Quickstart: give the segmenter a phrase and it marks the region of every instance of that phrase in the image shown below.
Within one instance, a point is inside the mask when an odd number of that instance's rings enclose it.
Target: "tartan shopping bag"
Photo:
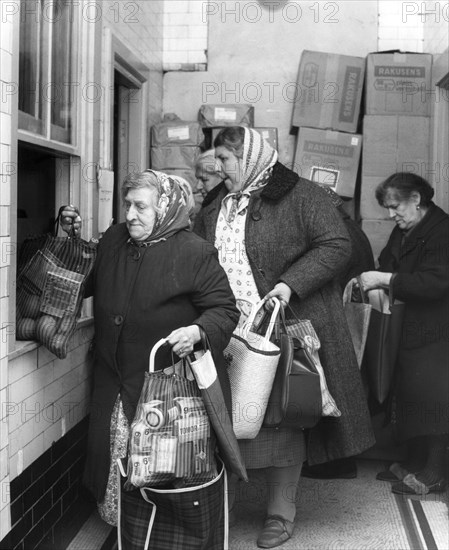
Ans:
[[[124,470],[121,460],[118,464],[120,479],[118,485],[119,489],[118,550],[228,550],[228,525],[227,480],[225,468],[222,463],[218,475],[213,479],[198,486],[179,488],[166,488],[144,487],[139,490],[125,491],[123,485]]]
[[[75,331],[83,300],[85,282],[93,267],[96,255],[95,246],[83,240],[72,236],[64,237],[57,237],[61,208],[53,234],[27,239],[21,249],[17,285],[16,336],[18,340],[37,340],[59,358],[64,359],[67,355],[70,338]]]

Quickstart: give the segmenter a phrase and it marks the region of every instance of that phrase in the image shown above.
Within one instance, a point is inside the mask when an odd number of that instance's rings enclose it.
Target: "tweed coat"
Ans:
[[[95,348],[93,398],[92,396],[86,467],[83,481],[98,501],[102,500],[106,488],[110,459],[109,455],[111,414],[119,391],[127,421],[132,422],[148,365],[150,350],[157,341],[167,336],[176,328],[196,324],[202,327],[208,335],[218,374],[229,407],[231,401],[229,384],[222,354],[238,321],[239,313],[227,278],[217,259],[217,253],[213,246],[189,231],[183,230],[165,240],[146,247],[138,247],[128,242],[129,234],[125,224],[117,224],[108,230],[100,242],[89,290],[94,296]],[[169,349],[161,347],[156,356],[155,366],[158,370],[171,364],[171,354]]]
[[[351,243],[342,218],[324,191],[315,184],[302,178],[281,164],[276,163],[269,181],[263,189],[251,194],[245,228],[246,250],[259,293],[262,297],[280,281],[285,282],[293,291],[290,304],[298,318],[310,319],[321,341],[320,355],[330,391],[343,415],[339,418],[324,417],[308,434],[307,458],[310,465],[360,453],[375,443],[354,350],[343,310],[338,278],[345,270],[351,254]],[[222,183],[209,193],[195,221],[194,230],[213,244],[215,240],[215,230],[222,199],[228,192]]]
[[[394,273],[392,284],[394,296],[405,303],[405,309],[402,336],[395,387],[397,432],[400,440],[422,435],[448,433],[449,387],[449,216],[432,202],[427,214],[404,241],[399,227],[394,228],[386,246],[379,256],[379,270]]]

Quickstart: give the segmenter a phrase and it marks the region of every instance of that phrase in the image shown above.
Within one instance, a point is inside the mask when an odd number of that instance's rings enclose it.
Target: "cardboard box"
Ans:
[[[430,116],[430,106],[435,94],[430,94],[431,82],[432,55],[428,54],[392,52],[394,53],[371,53],[367,57],[365,104],[365,112],[369,115],[397,115]]]
[[[187,146],[168,146],[164,147],[151,147],[150,153],[151,155],[151,167],[156,170],[166,171],[172,169],[190,169],[194,168],[197,157],[200,151],[199,147]]]
[[[378,264],[378,260],[380,253],[386,245],[391,233],[395,226],[395,222],[391,220],[380,220],[362,219],[361,227],[367,236],[370,242],[373,251],[373,255],[377,266]]]
[[[176,120],[174,121],[162,122],[151,127],[151,146],[156,147],[161,147],[171,145],[182,145],[199,146],[205,138],[201,127],[198,122]]]
[[[254,124],[254,106],[243,104],[205,104],[200,107],[198,115],[199,124],[203,127],[238,126],[243,126],[252,127]]]
[[[360,206],[361,218],[380,219],[388,218],[388,211],[379,205],[374,195],[375,189],[379,183],[395,172],[407,171],[417,173],[425,177],[429,164],[430,118],[411,116],[364,116],[363,131],[364,141],[362,157],[361,195]]]
[[[312,128],[300,128],[294,162],[294,170],[304,177],[317,182],[327,184],[333,191],[342,196],[351,198],[354,194],[357,178],[362,142],[362,136],[357,134],[350,134],[328,130],[324,130]]]
[[[349,132],[357,132],[365,70],[365,58],[304,50],[301,56],[297,81],[296,98],[293,113],[292,126],[297,127],[303,126]]]
[[[258,131],[267,142],[277,151],[278,151],[278,132],[277,128],[273,127],[255,127],[254,129]]]

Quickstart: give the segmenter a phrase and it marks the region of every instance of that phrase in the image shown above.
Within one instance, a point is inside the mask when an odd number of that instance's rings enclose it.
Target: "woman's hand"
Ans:
[[[361,274],[360,279],[362,286],[363,290],[366,291],[378,288],[388,288],[389,286],[392,275],[392,273],[387,273],[376,271],[369,271]]]
[[[194,345],[201,340],[200,329],[198,325],[190,325],[192,326],[182,327],[171,332],[166,339],[169,344],[178,357],[183,358],[193,352]]]
[[[285,308],[288,304],[290,300],[292,292],[291,288],[285,283],[281,282],[276,284],[272,291],[271,291],[263,298],[266,304],[268,310],[272,310],[275,304],[272,298],[275,297],[280,301],[281,306]]]
[[[79,236],[81,230],[82,224],[82,220],[79,214],[79,210],[72,205],[68,205],[63,207],[60,219],[61,229],[65,232],[70,235]]]

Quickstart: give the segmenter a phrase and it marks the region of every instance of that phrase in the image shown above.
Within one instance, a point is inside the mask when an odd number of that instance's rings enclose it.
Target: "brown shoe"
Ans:
[[[263,529],[259,535],[257,542],[257,546],[260,548],[273,548],[279,546],[291,538],[294,528],[294,523],[278,515],[271,515],[266,518]]]

